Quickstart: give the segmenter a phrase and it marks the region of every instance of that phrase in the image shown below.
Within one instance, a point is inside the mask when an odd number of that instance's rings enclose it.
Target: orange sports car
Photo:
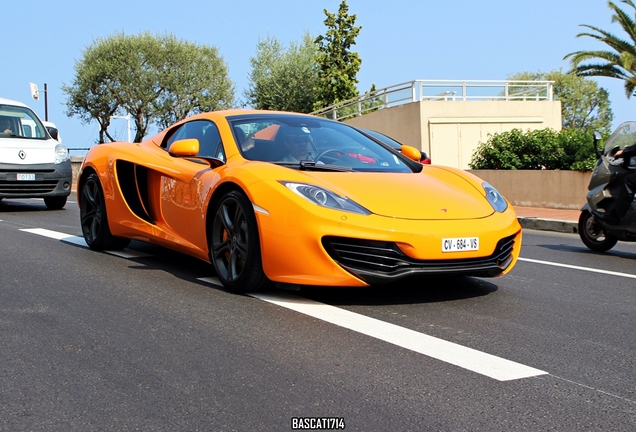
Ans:
[[[401,152],[372,139],[346,124],[309,115],[269,111],[231,110],[200,114],[184,119],[142,143],[114,142],[93,146],[85,157],[78,179],[78,198],[83,236],[92,250],[125,248],[132,238],[170,248],[211,263],[222,285],[237,292],[262,290],[273,282],[321,286],[365,287],[419,276],[447,274],[492,277],[508,273],[516,263],[521,247],[522,232],[513,209],[495,188],[475,176],[458,169],[419,163],[420,151],[404,145]]]

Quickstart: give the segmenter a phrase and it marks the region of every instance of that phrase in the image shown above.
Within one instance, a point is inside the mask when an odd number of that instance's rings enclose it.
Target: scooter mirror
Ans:
[[[595,131],[593,132],[594,144],[594,149],[597,156],[598,157],[600,158],[602,155],[601,151],[598,148],[598,143],[601,141],[602,137],[601,133],[599,131]]]

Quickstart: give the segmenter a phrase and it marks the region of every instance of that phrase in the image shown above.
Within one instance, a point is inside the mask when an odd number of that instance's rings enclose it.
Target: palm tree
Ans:
[[[613,11],[612,22],[618,22],[629,37],[629,41],[624,40],[596,27],[588,25],[580,25],[593,31],[595,33],[579,33],[577,37],[587,36],[602,42],[609,46],[612,50],[586,51],[576,51],[565,56],[564,60],[569,58],[572,68],[570,72],[580,76],[590,76],[615,78],[623,80],[626,95],[628,99],[635,93],[636,87],[636,23],[628,14],[611,1],[607,4]],[[636,6],[632,0],[622,0],[622,2],[632,7],[635,12],[634,16],[636,19]],[[599,62],[583,64],[582,63],[594,59],[600,60]]]

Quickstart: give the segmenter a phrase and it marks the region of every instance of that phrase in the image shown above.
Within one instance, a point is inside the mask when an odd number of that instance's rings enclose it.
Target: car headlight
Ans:
[[[55,148],[55,154],[54,158],[55,164],[58,164],[63,162],[69,159],[69,154],[68,150],[65,146],[61,144],[57,144]]]
[[[345,197],[340,196],[324,188],[309,184],[306,184],[280,181],[281,185],[282,184],[300,196],[317,205],[327,208],[364,215],[368,215],[372,214],[368,210]]]
[[[486,198],[491,205],[495,211],[502,213],[507,209],[508,203],[500,193],[492,186],[489,183],[485,182],[482,185],[486,193]]]

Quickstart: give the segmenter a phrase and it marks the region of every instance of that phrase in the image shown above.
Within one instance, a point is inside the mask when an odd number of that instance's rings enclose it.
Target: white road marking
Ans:
[[[206,277],[202,278],[197,278],[197,280],[198,280],[218,286],[223,286],[219,279],[216,277]]]
[[[88,247],[83,237],[76,236],[50,230],[38,228],[34,228],[32,229],[19,229],[22,231],[31,233],[73,244],[84,247]],[[104,252],[109,254],[127,259],[149,257],[153,255],[129,249],[125,249],[123,250],[105,250]]]
[[[61,239],[60,240],[64,242],[71,243],[80,246],[84,247],[88,247],[87,243],[86,242],[83,237],[75,236],[69,236]]]
[[[567,268],[584,271],[610,275],[628,278],[636,279],[636,275],[632,274],[611,271],[586,267],[572,265],[545,261],[532,259],[524,258],[519,257],[518,260],[528,262],[559,267]]]
[[[38,228],[33,228],[31,229],[20,229],[20,231],[27,232],[38,235],[59,240],[62,240],[74,237],[78,237],[71,235],[67,234],[50,230]],[[86,246],[86,243],[83,244]]]
[[[250,296],[339,326],[410,350],[500,381],[507,381],[549,374],[544,371],[441,339],[437,338],[406,328],[332,306],[286,293],[257,293]],[[20,230],[81,246],[87,248],[84,238],[44,229],[37,228]],[[531,259],[518,258],[523,261],[615,275],[625,277],[636,278],[632,275]],[[151,255],[131,250],[106,252],[124,258],[137,258]],[[217,277],[206,277],[197,279],[218,286],[223,286]]]
[[[255,293],[250,295],[258,299],[355,331],[416,352],[463,368],[501,381],[513,380],[549,374],[547,372],[437,338],[430,336],[399,326],[322,303],[292,295],[288,293]]]
[[[131,249],[124,249],[122,250],[105,250],[106,253],[116,256],[128,259],[137,258],[141,258],[152,257],[153,255],[138,251]]]

